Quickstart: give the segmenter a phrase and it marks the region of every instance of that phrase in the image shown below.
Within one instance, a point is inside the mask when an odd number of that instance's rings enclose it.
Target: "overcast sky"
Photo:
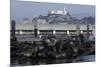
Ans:
[[[47,15],[49,9],[50,10],[54,9],[55,10],[56,9],[63,10],[64,6],[66,9],[66,10],[72,14],[72,16],[79,18],[81,18],[87,16],[93,16],[94,18],[95,14],[95,6],[91,5],[80,5],[70,4],[66,4],[52,3],[45,3],[41,2],[43,3],[37,2],[27,2],[21,1],[11,0],[11,19],[14,19],[18,22],[22,22],[24,18],[31,18],[35,16],[37,16],[41,14],[42,15]]]

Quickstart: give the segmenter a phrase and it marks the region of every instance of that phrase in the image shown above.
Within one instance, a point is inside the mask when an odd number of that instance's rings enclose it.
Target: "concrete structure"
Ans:
[[[87,25],[82,25],[84,24],[80,25],[79,26],[78,28],[77,24],[37,24],[37,29],[38,29],[37,33],[40,35],[45,34],[80,34],[78,32],[85,34],[87,34]],[[35,24],[33,23],[26,23],[28,24],[22,23],[17,23],[16,26],[15,30],[16,28],[16,34],[34,34],[34,30],[35,26],[34,28]],[[96,25],[89,25],[89,32],[90,34],[94,34],[94,29],[95,31],[94,27],[95,28],[94,26]],[[77,31],[77,29],[78,29],[78,30]]]
[[[76,33],[78,37],[80,33],[80,25],[78,23],[76,26]],[[81,31],[82,31],[82,30],[81,29]]]

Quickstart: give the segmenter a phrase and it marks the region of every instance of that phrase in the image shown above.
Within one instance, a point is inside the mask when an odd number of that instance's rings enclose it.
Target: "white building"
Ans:
[[[49,10],[48,13],[51,14],[59,14],[66,15],[67,13],[66,9],[65,8],[62,10]]]

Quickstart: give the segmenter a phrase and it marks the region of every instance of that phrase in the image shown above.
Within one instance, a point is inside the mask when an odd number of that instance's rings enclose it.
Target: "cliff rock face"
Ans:
[[[39,15],[39,16],[34,18],[34,19],[32,20],[36,22],[37,20],[37,23],[42,23],[45,24],[43,23],[56,24],[77,24],[78,23],[83,24],[87,24],[87,23],[91,24],[95,24],[95,18],[91,16],[89,17],[84,17],[80,19],[77,18],[72,16],[71,13],[67,12],[64,8],[64,10],[53,10],[49,11],[47,15],[43,16],[44,15]]]
[[[72,17],[68,12],[66,15],[56,14],[49,14],[46,16],[41,16],[41,14],[38,18],[37,16],[37,22],[39,23],[43,23],[56,24],[77,24],[78,23],[83,24],[87,24],[87,23],[91,24],[95,24],[95,18],[91,16],[89,17],[85,17],[81,19],[75,18],[77,17]]]
[[[95,24],[95,18],[91,16],[89,17],[85,17],[80,20],[82,24],[87,24],[87,22],[90,24]]]

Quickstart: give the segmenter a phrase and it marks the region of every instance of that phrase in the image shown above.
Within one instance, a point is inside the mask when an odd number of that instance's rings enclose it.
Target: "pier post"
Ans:
[[[34,34],[36,38],[38,34],[37,33],[38,30],[36,29],[34,29]]]
[[[89,40],[89,23],[87,23],[87,40]]]
[[[34,22],[35,20],[34,29],[34,36],[37,37],[38,35],[37,23],[37,18],[35,18]]]
[[[76,26],[76,35],[79,36],[80,32],[80,27],[78,23]]]
[[[15,41],[16,41],[15,30],[15,22],[16,24],[15,20],[11,20],[11,39]]]

